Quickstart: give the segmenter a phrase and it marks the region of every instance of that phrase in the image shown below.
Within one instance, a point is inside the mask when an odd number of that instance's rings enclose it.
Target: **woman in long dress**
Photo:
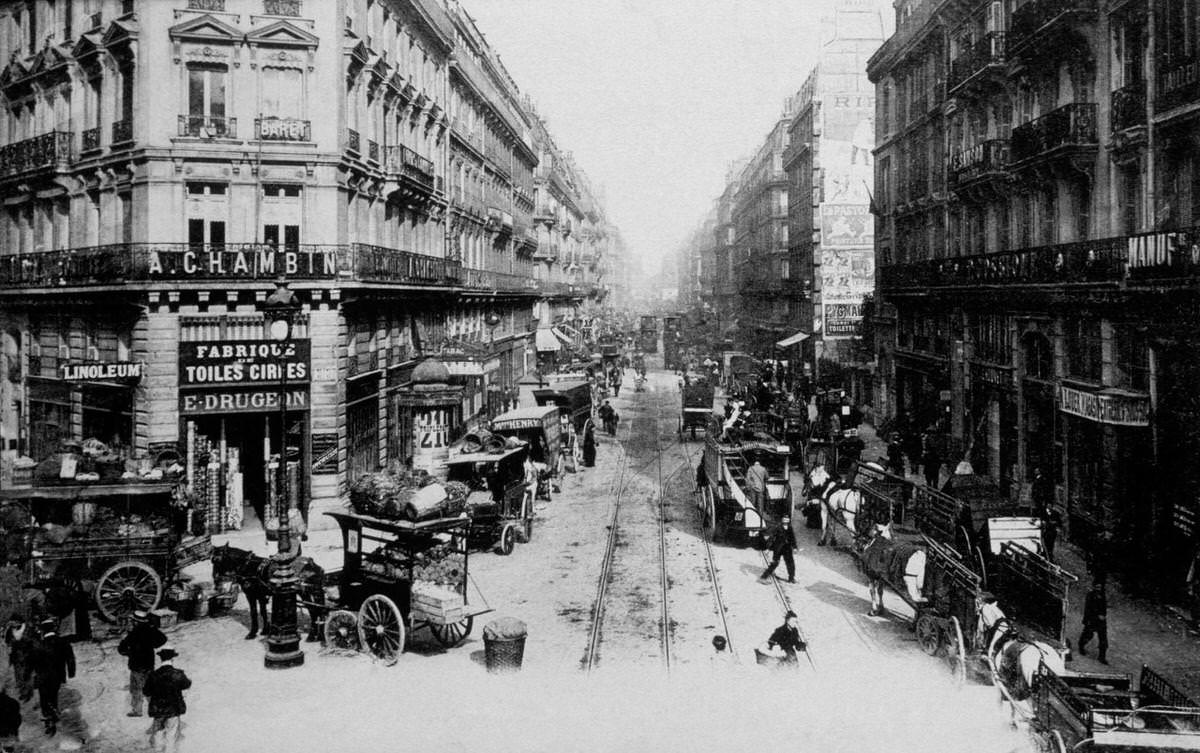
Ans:
[[[583,463],[585,467],[594,467],[596,454],[596,442],[594,432],[594,425],[589,421],[585,427],[583,443]]]

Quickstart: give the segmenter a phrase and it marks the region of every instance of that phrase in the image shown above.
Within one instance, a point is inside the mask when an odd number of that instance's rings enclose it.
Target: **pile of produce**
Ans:
[[[439,544],[414,556],[413,580],[457,589],[463,581],[465,570],[465,555],[446,544]]]
[[[459,515],[465,510],[467,491],[462,483],[452,482],[443,485],[436,483],[425,473],[409,474],[398,474],[377,472],[360,476],[351,486],[349,496],[351,506],[358,514],[393,520],[404,519],[414,521]]]

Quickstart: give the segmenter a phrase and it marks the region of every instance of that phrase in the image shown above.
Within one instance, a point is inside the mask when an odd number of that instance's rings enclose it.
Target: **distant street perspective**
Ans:
[[[1200,753],[1200,148],[1200,0],[503,0],[153,0],[0,0],[0,753],[259,751],[919,751],[923,753]]]

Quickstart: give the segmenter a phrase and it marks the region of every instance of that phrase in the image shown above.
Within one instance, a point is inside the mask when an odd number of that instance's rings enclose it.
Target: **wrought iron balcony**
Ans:
[[[196,115],[178,115],[178,136],[209,139],[216,138],[237,138],[237,118],[232,118]]]
[[[462,268],[462,287],[473,290],[486,290],[500,292],[527,292],[533,294],[538,294],[538,282],[531,277],[495,271],[470,268]]]
[[[347,129],[347,150],[357,154],[360,152],[360,136],[357,130],[351,129]]]
[[[1010,56],[1018,53],[1041,35],[1064,23],[1069,23],[1076,15],[1093,14],[1097,11],[1097,0],[1030,0],[1012,12],[1008,42]]]
[[[1144,82],[1136,82],[1111,92],[1110,127],[1113,132],[1117,132],[1136,127],[1146,125],[1146,92]]]
[[[416,182],[427,188],[432,189],[435,183],[434,176],[434,165],[431,161],[421,156],[411,149],[402,145],[388,146],[388,155],[387,164],[389,172],[397,173]]]
[[[1098,145],[1096,121],[1096,105],[1092,103],[1072,103],[1056,109],[1030,122],[1013,129],[1011,140],[1011,156],[1014,163],[1045,156],[1054,151],[1064,147],[1079,146],[1094,147]]]
[[[1136,285],[1142,282],[1158,285],[1169,279],[1194,280],[1200,275],[1200,225],[1186,230],[1153,232],[1060,244],[990,254],[923,260],[905,264],[883,266],[880,270],[881,287],[886,292],[921,292],[942,288],[962,289],[1112,284]]]
[[[52,167],[69,162],[72,157],[72,133],[63,131],[54,131],[0,147],[0,175],[7,176],[19,174],[34,170]]]
[[[983,177],[1006,174],[1010,155],[1009,139],[989,139],[954,153],[951,157],[950,164],[949,179],[952,186],[961,185]]]
[[[264,15],[272,15],[294,17],[300,17],[302,7],[301,0],[264,0]]]
[[[367,156],[368,160],[378,163],[379,162],[380,152],[379,146],[377,142],[373,140],[368,140],[368,149]]]
[[[187,7],[190,10],[224,12],[226,5],[225,0],[188,0]]]
[[[119,121],[114,121],[111,126],[111,143],[114,145],[121,144],[133,141],[133,124],[131,120],[121,120]]]
[[[1158,112],[1165,112],[1183,105],[1200,101],[1200,57],[1191,56],[1186,58],[1167,62],[1161,69],[1155,105]]]
[[[266,141],[311,141],[311,126],[310,121],[291,118],[268,117],[268,118],[255,118],[255,139]]]
[[[190,281],[273,280],[280,272],[295,280],[326,281],[349,281],[447,287],[458,287],[462,278],[461,265],[447,259],[365,244],[321,245],[306,244],[283,248],[268,244],[131,243],[77,248],[26,254],[0,255],[0,289],[108,286],[165,282],[175,285]]]
[[[1006,36],[1004,32],[991,32],[981,37],[952,61],[947,82],[948,91],[952,92],[964,83],[993,66],[998,67],[1004,65],[1006,52]]]
[[[81,133],[81,152],[89,152],[101,149],[101,128],[97,126],[92,128],[86,129]]]

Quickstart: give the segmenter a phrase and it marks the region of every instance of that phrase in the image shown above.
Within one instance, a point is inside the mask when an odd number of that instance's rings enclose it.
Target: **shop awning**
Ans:
[[[777,342],[776,347],[788,347],[799,343],[808,338],[810,336],[802,331],[800,331],[791,336]]]
[[[559,339],[565,345],[570,346],[573,344],[573,340],[571,336],[564,332],[563,327],[566,325],[559,325],[551,329],[553,335]]]
[[[550,329],[537,329],[535,335],[535,342],[536,350],[541,351],[551,351],[556,352],[562,349],[558,339]]]
[[[557,325],[557,329],[560,330],[570,338],[576,338],[580,336],[579,332],[569,325],[564,323],[562,323]]]

